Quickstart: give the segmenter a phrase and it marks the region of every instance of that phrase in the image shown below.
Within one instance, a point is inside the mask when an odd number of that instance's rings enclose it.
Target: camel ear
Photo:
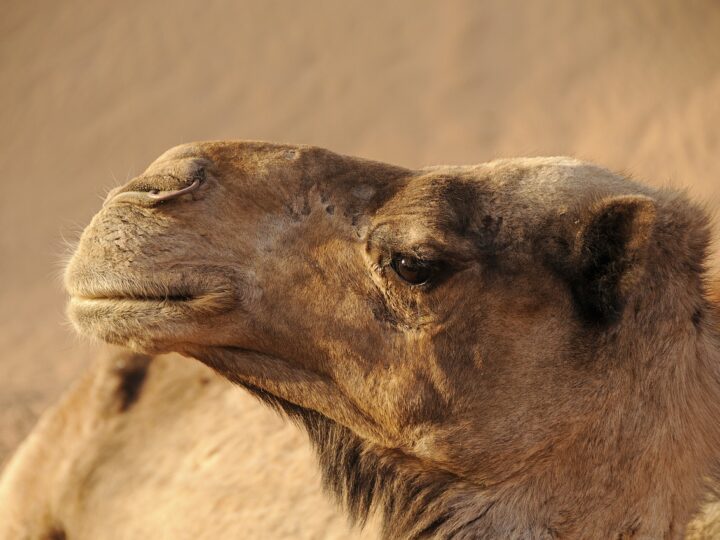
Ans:
[[[573,292],[584,316],[593,321],[603,323],[610,323],[620,318],[630,293],[639,285],[645,268],[647,248],[655,221],[656,206],[653,200],[647,197],[634,195],[605,198],[592,207],[584,219],[580,219],[580,228],[577,233],[572,266],[574,275],[572,280]]]

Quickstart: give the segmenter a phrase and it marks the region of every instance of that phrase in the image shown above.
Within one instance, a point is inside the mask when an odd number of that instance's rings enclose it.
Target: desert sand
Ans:
[[[0,463],[4,462],[40,416],[98,355],[101,346],[79,340],[65,320],[61,272],[66,253],[109,189],[140,173],[158,154],[180,142],[210,139],[257,139],[314,144],[341,152],[413,167],[442,163],[474,163],[505,156],[567,154],[596,162],[654,185],[684,187],[715,211],[720,208],[720,4],[713,1],[638,0],[634,2],[564,1],[341,2],[325,1],[201,2],[8,0],[0,20],[0,167],[3,177],[0,198],[0,359]],[[302,449],[269,465],[317,479],[304,436],[247,397],[245,432],[258,435],[251,461],[261,463],[268,425],[283,432],[284,443]],[[264,519],[273,520],[273,496],[247,497]],[[712,264],[720,270],[717,246]]]

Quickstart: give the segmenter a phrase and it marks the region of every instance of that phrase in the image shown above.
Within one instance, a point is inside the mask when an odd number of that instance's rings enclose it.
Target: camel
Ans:
[[[251,142],[215,142],[184,145],[167,151],[139,177],[112,192],[85,232],[66,272],[70,318],[81,333],[148,354],[173,351],[197,359],[304,426],[316,448],[325,484],[359,524],[377,511],[386,538],[681,538],[717,475],[720,426],[720,314],[710,295],[704,264],[710,239],[707,214],[679,193],[651,188],[573,158],[506,159],[474,166],[414,170],[343,156],[319,148]],[[694,523],[693,534],[704,535],[713,524]]]

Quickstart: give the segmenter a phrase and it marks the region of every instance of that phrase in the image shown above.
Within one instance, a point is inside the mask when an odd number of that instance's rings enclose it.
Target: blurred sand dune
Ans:
[[[354,2],[144,1],[12,0],[4,3],[0,26],[0,169],[2,173],[0,200],[0,348],[0,462],[7,457],[38,416],[96,355],[97,347],[79,342],[64,322],[60,272],[66,239],[72,241],[97,208],[106,190],[141,172],[148,163],[168,147],[189,140],[251,138],[316,144],[342,152],[410,166],[478,162],[502,156],[571,154],[625,172],[656,185],[686,186],[694,197],[720,210],[720,4],[712,1],[452,1]],[[249,421],[262,423],[272,414],[247,398]]]

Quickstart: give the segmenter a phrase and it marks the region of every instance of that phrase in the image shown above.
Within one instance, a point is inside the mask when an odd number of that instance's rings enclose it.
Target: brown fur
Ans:
[[[197,358],[300,420],[317,446],[328,485],[361,521],[373,507],[384,513],[387,537],[608,538],[679,538],[701,501],[720,440],[720,326],[706,291],[704,267],[709,238],[706,214],[678,194],[649,188],[596,167],[565,158],[503,160],[471,167],[439,167],[416,171],[340,156],[321,149],[254,143],[207,143],[182,146],[165,154],[141,176],[113,193],[86,231],[67,273],[71,317],[81,332],[147,352],[176,351]],[[412,256],[434,271],[431,282],[413,286],[401,281],[393,267],[396,255]],[[146,191],[182,189],[201,170],[205,182],[196,194],[162,203],[152,201]]]

